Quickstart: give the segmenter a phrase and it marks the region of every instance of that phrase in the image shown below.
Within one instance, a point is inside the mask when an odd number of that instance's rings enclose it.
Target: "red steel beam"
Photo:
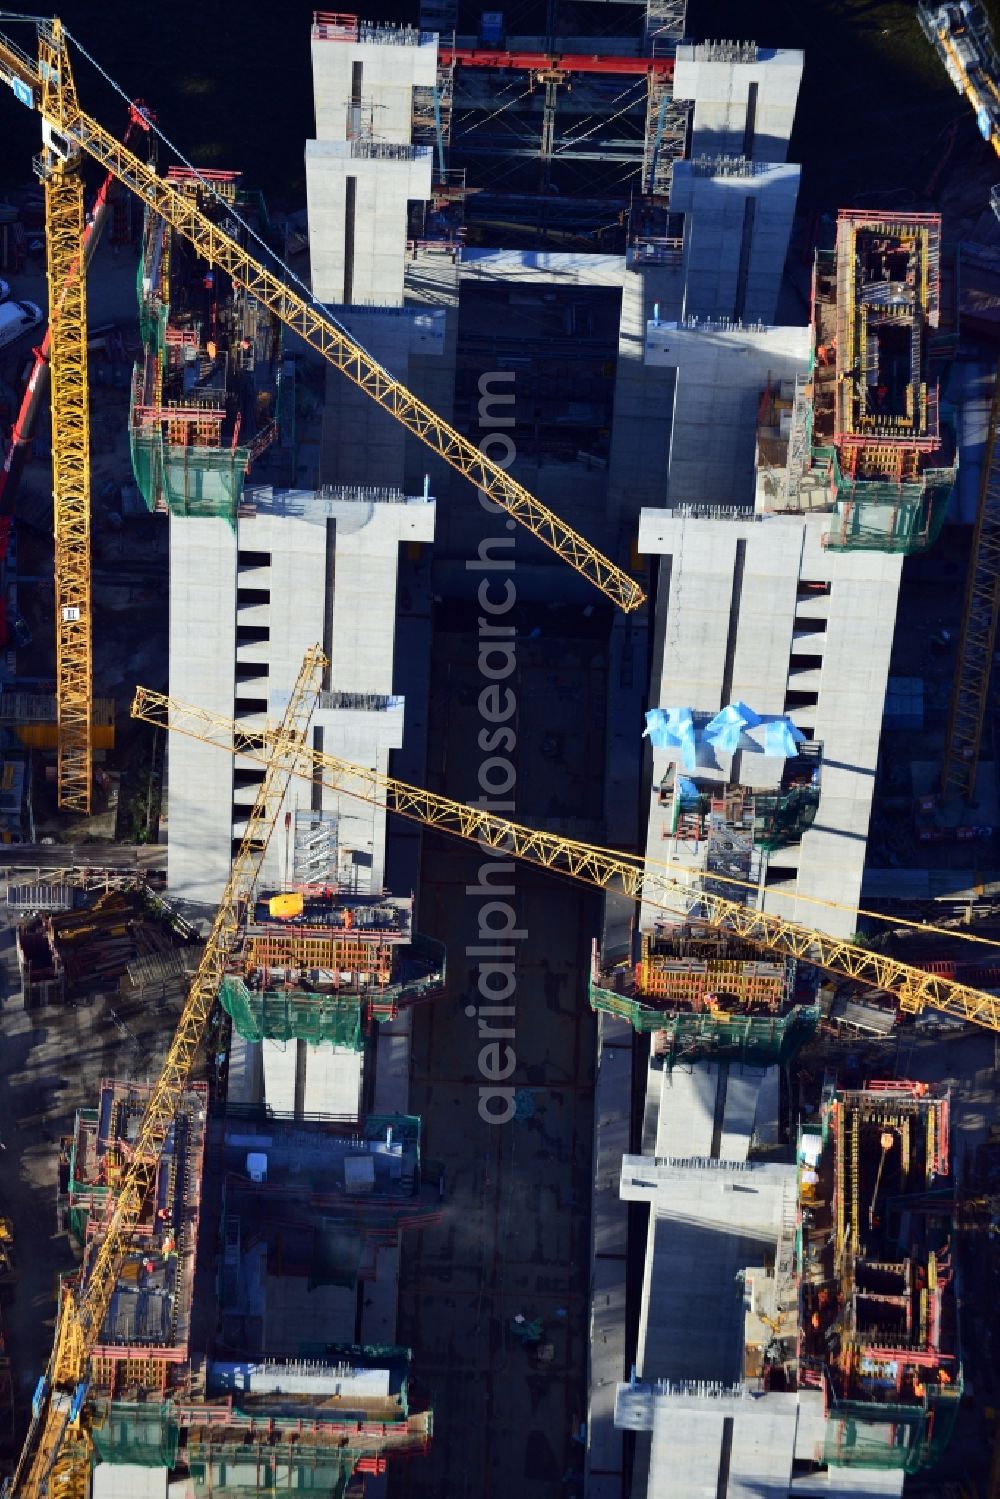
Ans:
[[[547,54],[540,52],[519,52],[443,47],[439,48],[439,62],[443,67],[455,64],[482,68],[537,72],[591,73],[617,75],[653,75],[663,77],[673,77],[674,61],[672,57],[648,57],[575,54]]]

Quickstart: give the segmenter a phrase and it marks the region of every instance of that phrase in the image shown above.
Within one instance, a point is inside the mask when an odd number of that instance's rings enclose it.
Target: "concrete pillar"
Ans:
[[[785,162],[804,62],[804,53],[797,50],[761,48],[749,43],[681,43],[677,49],[674,80],[674,98],[694,101],[691,155],[738,155],[759,162]]]
[[[411,29],[362,23],[352,36],[345,32],[320,34],[320,27],[314,28],[311,49],[317,139],[339,141],[365,136],[381,141],[407,145],[411,141],[414,86],[434,87],[437,78],[437,37],[425,32],[421,37]]]
[[[851,911],[860,894],[902,558],[881,551],[837,553],[822,544],[830,519],[825,515],[712,518],[683,517],[659,510],[644,510],[640,525],[640,550],[663,557],[662,642],[650,687],[650,704],[717,711],[725,698],[744,700],[764,714],[786,712],[822,749],[820,800],[814,823],[797,844],[772,856],[770,865],[783,867],[782,882],[765,889],[764,907],[837,936],[851,935],[856,921]],[[821,664],[810,673],[818,699],[813,706],[785,710],[785,695],[807,625],[799,583],[831,584],[829,594],[821,597],[823,625],[808,636],[808,654],[821,656]],[[684,858],[683,846],[665,839],[653,798],[647,847],[651,858]],[[796,892],[839,903],[844,909],[795,902]],[[662,777],[669,751],[654,753],[654,784]],[[651,928],[657,910],[645,907],[641,924]]]
[[[315,25],[311,44],[317,139],[306,142],[306,165],[311,264],[314,294],[320,302],[395,305],[401,304],[408,201],[429,199],[433,157],[430,148],[412,146],[414,88],[433,89],[437,75],[437,38],[408,29],[362,23],[343,26]]]
[[[397,306],[402,302],[407,233],[407,205],[410,200],[426,201],[431,195],[432,149],[376,142],[319,140],[306,142],[306,164],[308,214],[313,292],[319,302]]]
[[[170,695],[228,717],[233,713],[236,646],[237,541],[233,527],[223,518],[173,516],[170,521],[169,689]],[[167,748],[168,788],[167,848],[168,884],[171,894],[194,902],[217,903],[228,878],[231,863],[233,764],[231,756],[179,734],[171,734]]]
[[[749,329],[708,323],[696,326],[652,322],[647,327],[645,355],[646,364],[676,370],[667,495],[669,505],[692,504],[749,507],[753,504],[757,417],[760,394],[769,384],[792,379],[807,367],[811,331],[806,327]]]
[[[798,165],[754,164],[739,157],[703,157],[675,163],[670,208],[685,215],[684,250],[686,281],[685,316],[734,318],[771,323],[774,319],[796,203],[800,173]]]

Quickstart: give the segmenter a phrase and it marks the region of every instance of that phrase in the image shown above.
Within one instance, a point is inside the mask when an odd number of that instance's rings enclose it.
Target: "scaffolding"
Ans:
[[[366,899],[327,884],[298,885],[303,907],[298,917],[281,920],[270,917],[270,902],[265,896],[256,905],[240,957],[241,973],[224,1003],[241,1034],[256,1041],[263,1026],[268,1038],[334,1040],[342,1025],[349,1029],[344,1006],[353,1002],[364,1017],[381,1023],[395,1018],[401,1009],[441,994],[446,977],[446,951],[442,943],[412,931],[412,901],[382,893]],[[323,825],[311,829],[310,837],[324,838]],[[239,985],[249,993],[245,1002]],[[340,1005],[342,1020],[335,1019]]]
[[[91,1431],[96,1458],[103,1463],[169,1469],[176,1467],[181,1429],[171,1404],[108,1402],[96,1415]]]
[[[784,1015],[764,1018],[755,1016],[715,1016],[709,1012],[685,1013],[657,1009],[636,998],[605,989],[592,982],[589,989],[590,1008],[626,1021],[638,1033],[654,1036],[654,1054],[662,1058],[667,1069],[705,1059],[735,1060],[747,1065],[761,1067],[786,1063],[817,1032],[820,1016],[819,1007],[797,1006]]]
[[[830,1466],[897,1468],[912,1474],[937,1460],[950,1438],[963,1388],[953,1264],[954,1192],[948,1149],[949,1096],[946,1089],[931,1084],[878,1080],[859,1091],[824,1090],[820,1125],[804,1126],[799,1137],[800,1197],[808,1219],[798,1247],[800,1278],[800,1382],[822,1388],[827,1402],[823,1459]]]
[[[645,37],[646,47],[656,54],[675,55],[677,44],[683,39],[686,20],[686,0],[646,0]]]
[[[186,1449],[190,1491],[195,1499],[248,1499],[254,1495],[270,1497],[278,1493],[311,1493],[318,1499],[341,1499],[358,1464],[352,1455],[293,1441],[265,1444],[261,1438],[251,1447],[237,1439],[210,1438],[204,1441],[188,1442]]]
[[[725,873],[724,862],[735,855],[750,874],[753,850],[773,851],[799,842],[814,820],[819,802],[820,746],[807,743],[796,758],[785,765],[789,784],[771,791],[755,790],[740,785],[699,787],[695,777],[685,776],[686,788],[671,766],[660,788],[660,803],[668,809],[669,836],[690,842],[709,844],[708,868]],[[809,783],[792,783],[795,775],[809,776]]]
[[[735,1002],[742,1008],[762,1008],[775,1012],[784,1006],[788,999],[790,974],[787,963],[718,957],[706,959],[674,956],[671,952],[657,951],[653,934],[643,933],[641,940],[641,956],[636,968],[635,982],[638,995],[663,1002],[678,1002],[695,1011]]]
[[[276,321],[241,291],[215,284],[221,273],[194,262],[187,272],[204,271],[202,282],[189,286],[182,275],[185,251],[174,251],[170,227],[147,209],[137,280],[142,358],[133,371],[129,427],[132,462],[137,485],[149,510],[166,509],[171,515],[223,517],[235,526],[247,471],[278,435],[281,374],[280,338]],[[267,225],[263,202],[238,190],[238,173],[207,173],[221,202],[207,203],[212,215],[223,211],[229,201]],[[179,189],[198,200],[202,183],[183,168],[171,168],[168,177]],[[172,314],[172,279],[177,281],[180,310]]]
[[[911,1475],[937,1463],[951,1441],[961,1402],[962,1386],[960,1380],[957,1386],[927,1392],[920,1408],[890,1402],[880,1403],[874,1408],[865,1402],[832,1401],[825,1425],[823,1460],[829,1466],[880,1469],[899,1469]],[[885,1388],[890,1387],[889,1359],[883,1366]],[[872,1363],[873,1380],[879,1365]]]
[[[957,467],[927,469],[920,483],[899,483],[841,480],[837,486],[833,525],[823,538],[823,545],[831,551],[877,550],[916,556],[928,551],[936,544],[945,521],[957,473]]]
[[[650,938],[642,936],[640,963],[621,962],[601,970],[596,941],[593,945],[588,991],[591,1009],[623,1019],[641,1034],[652,1034],[655,1054],[670,1068],[707,1057],[738,1060],[749,1065],[764,1066],[787,1061],[817,1030],[820,1017],[819,1007],[792,1003],[795,965],[760,964],[753,958],[744,963],[722,957],[711,960],[685,959],[671,960],[652,952]],[[764,1013],[733,1014],[726,1001],[714,997],[710,981],[718,978],[745,989],[744,1004],[763,1004]],[[647,970],[655,997],[643,992],[642,977]],[[780,973],[759,973],[759,969],[780,969]],[[780,1004],[772,1003],[776,992],[781,994]],[[753,970],[743,977],[739,969]],[[715,933],[709,941],[720,942]]]
[[[286,932],[273,931],[268,933],[256,933],[248,938],[246,946],[246,966],[248,970],[277,971],[290,969],[346,975],[345,987],[352,983],[385,984],[389,982],[393,961],[392,949],[389,944],[324,933]]]
[[[778,503],[766,485],[768,509],[832,511],[833,519],[823,544],[832,551],[875,550],[910,555],[928,551],[939,538],[957,476],[957,459],[951,426],[944,421],[932,367],[931,339],[940,322],[940,216],[929,213],[891,216],[844,210],[838,215],[836,253],[817,252],[813,278],[814,357],[808,374],[798,382],[788,445],[784,491]]]
[[[671,191],[673,164],[683,157],[691,108],[689,103],[673,99],[673,80],[654,73],[648,80],[647,107],[642,174],[643,192],[649,196],[668,200]]]
[[[163,1397],[186,1380],[207,1106],[207,1085],[191,1084],[186,1091],[169,1133],[150,1194],[136,1230],[136,1244],[121,1268],[91,1361],[93,1389],[108,1398]],[[107,1081],[101,1084],[98,1108],[78,1111],[69,1151],[66,1206],[70,1230],[84,1248],[83,1284],[99,1245],[106,1214],[129,1167],[148,1088],[120,1081]]]

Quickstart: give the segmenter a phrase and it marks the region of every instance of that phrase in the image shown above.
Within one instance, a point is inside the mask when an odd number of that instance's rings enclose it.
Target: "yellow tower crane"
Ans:
[[[307,653],[281,722],[269,735],[267,766],[217,913],[161,1071],[153,1087],[141,1121],[130,1162],[121,1181],[96,1255],[88,1269],[82,1294],[63,1284],[53,1352],[35,1403],[36,1411],[15,1472],[12,1488],[14,1499],[88,1499],[91,1447],[88,1431],[86,1400],[91,1352],[101,1333],[115,1285],[156,1180],[157,1164],[199,1048],[228,962],[237,942],[247,906],[292,773],[302,762],[306,734],[326,662],[318,646]]]
[[[56,665],[58,736],[57,791],[60,807],[85,814],[90,812],[92,777],[92,674],[90,544],[90,477],[86,286],[83,256],[84,200],[80,151],[72,147],[63,156],[46,149],[35,163],[44,185],[48,292],[50,315],[50,382],[51,396]],[[39,35],[40,108],[45,119],[53,112],[60,59],[55,44]],[[75,101],[71,76],[62,85]]]
[[[84,218],[80,162],[84,154],[96,161],[195,248],[206,261],[222,270],[436,454],[625,612],[637,609],[646,597],[638,584],[390,374],[326,313],[257,261],[198,208],[192,196],[179,191],[79,107],[64,26],[58,19],[37,21],[38,60],[0,34],[0,78],[23,103],[41,112],[44,149],[37,163],[46,195],[52,378],[52,408],[60,806],[89,812],[92,772],[88,405],[85,278],[81,273]]]
[[[605,889],[613,889],[726,931],[770,951],[800,959],[832,973],[877,988],[894,997],[902,1010],[918,1014],[926,1005],[994,1031],[1000,1031],[1000,997],[961,984],[698,887],[692,871],[565,838],[526,826],[304,746],[295,773],[332,789],[368,801],[434,829],[499,849],[512,856]],[[270,761],[272,730],[247,728],[217,713],[138,687],[131,716],[265,765]]]

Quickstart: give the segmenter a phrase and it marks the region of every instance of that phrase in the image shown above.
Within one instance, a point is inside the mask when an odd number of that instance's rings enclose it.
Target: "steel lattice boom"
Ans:
[[[84,1499],[89,1478],[87,1433],[73,1417],[74,1394],[85,1390],[90,1352],[100,1333],[119,1274],[147,1200],[155,1184],[158,1161],[204,1034],[229,958],[237,942],[245,910],[290,779],[302,761],[306,733],[326,662],[318,646],[308,651],[280,725],[269,732],[266,769],[209,936],[164,1063],[145,1108],[129,1164],[117,1192],[96,1256],[88,1268],[82,1298],[64,1288],[56,1344],[48,1372],[48,1401],[29,1433],[14,1482],[16,1499],[40,1499],[44,1495]]]
[[[606,889],[615,889],[728,931],[765,949],[794,957],[894,996],[902,1010],[918,1014],[927,1005],[994,1031],[1000,1031],[1000,997],[966,986],[845,941],[698,888],[674,876],[667,867],[644,863],[641,859],[520,825],[484,810],[437,795],[347,761],[304,747],[296,773],[345,794],[353,795],[432,828],[503,851],[512,856]],[[247,729],[225,717],[139,687],[133,704],[132,716],[267,765],[271,751],[272,731]]]
[[[177,190],[78,107],[61,24],[42,22],[39,31],[59,56],[54,78],[43,90],[37,67],[15,44],[0,36],[0,80],[12,83],[15,78],[31,92],[31,100],[68,151],[85,151],[182,236],[210,263],[223,271],[448,464],[627,613],[642,605],[645,595],[638,584],[391,375],[329,318],[320,307],[312,305],[256,260],[198,209],[191,196]]]
[[[92,779],[92,633],[90,563],[90,478],[86,279],[81,273],[84,230],[84,203],[79,151],[65,159],[46,149],[39,162],[45,193],[48,291],[49,295],[56,662],[58,731],[58,804],[65,809],[88,815],[90,810]],[[56,45],[40,38],[43,115],[53,108],[59,57]],[[70,78],[63,89],[75,101]]]

